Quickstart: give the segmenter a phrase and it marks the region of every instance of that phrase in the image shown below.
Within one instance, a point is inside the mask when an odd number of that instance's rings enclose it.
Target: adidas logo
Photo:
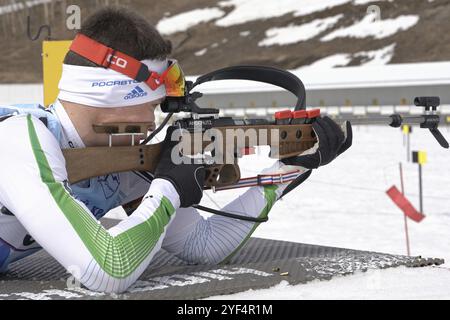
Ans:
[[[142,97],[147,96],[147,92],[146,92],[141,88],[138,86],[136,86],[133,90],[124,97],[125,100],[129,100],[131,99],[138,98]]]

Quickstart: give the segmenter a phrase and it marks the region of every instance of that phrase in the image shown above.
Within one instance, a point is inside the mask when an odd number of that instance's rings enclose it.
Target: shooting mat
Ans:
[[[11,265],[10,271],[0,277],[0,299],[172,299],[199,299],[217,295],[236,293],[252,289],[268,288],[277,284],[284,280],[293,285],[315,280],[328,280],[337,276],[349,275],[358,271],[365,271],[369,269],[382,269],[400,266],[417,267],[443,264],[443,259],[429,259],[321,246],[257,238],[251,238],[228,265],[187,265],[181,260],[162,250],[155,257],[153,262],[134,285],[126,292],[120,295],[98,293],[74,286],[66,270],[43,250]],[[106,221],[108,226],[112,221]]]

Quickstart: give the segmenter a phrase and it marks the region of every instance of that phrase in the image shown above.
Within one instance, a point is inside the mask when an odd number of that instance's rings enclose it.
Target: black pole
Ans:
[[[422,184],[422,166],[423,165],[419,164],[419,195],[420,207],[420,211],[423,215],[423,201]]]
[[[372,124],[389,125],[395,127],[400,127],[402,124],[407,125],[413,125],[413,124],[417,125],[422,123],[427,119],[423,116],[401,116],[397,114],[395,114],[388,116],[377,116],[369,117],[348,118],[344,117],[338,119],[341,121],[349,120],[351,123],[356,125],[361,124]]]

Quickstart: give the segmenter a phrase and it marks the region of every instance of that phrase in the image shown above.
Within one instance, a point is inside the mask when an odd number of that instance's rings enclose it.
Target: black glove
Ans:
[[[351,125],[348,121],[344,123],[345,131],[345,135],[340,126],[328,117],[326,115],[325,117],[316,119],[312,126],[318,141],[318,143],[311,149],[311,153],[301,155],[281,160],[285,165],[301,166],[307,169],[315,169],[329,163],[351,146],[352,142],[352,129]]]
[[[172,132],[177,129],[170,127],[167,131],[165,139],[162,146],[162,151],[160,157],[159,162],[155,171],[155,178],[165,179],[171,182],[179,194],[180,200],[180,207],[186,208],[199,203],[203,194],[203,188],[205,177],[205,170],[203,164],[194,164],[192,159],[184,157],[181,157],[185,160],[180,164],[175,164],[172,162],[171,155],[172,149],[180,142],[176,141],[171,141]]]

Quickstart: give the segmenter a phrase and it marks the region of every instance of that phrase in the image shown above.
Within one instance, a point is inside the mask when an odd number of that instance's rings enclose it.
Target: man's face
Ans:
[[[151,130],[153,130],[155,126],[155,108],[163,101],[161,100],[138,105],[116,108],[109,108],[103,112],[99,113],[96,119],[97,123],[111,123],[115,122],[130,123],[144,122],[150,125]],[[112,140],[113,146],[122,146],[131,145],[131,136],[113,136]],[[147,132],[145,136],[135,136],[135,145],[136,145],[143,139],[147,136]]]

